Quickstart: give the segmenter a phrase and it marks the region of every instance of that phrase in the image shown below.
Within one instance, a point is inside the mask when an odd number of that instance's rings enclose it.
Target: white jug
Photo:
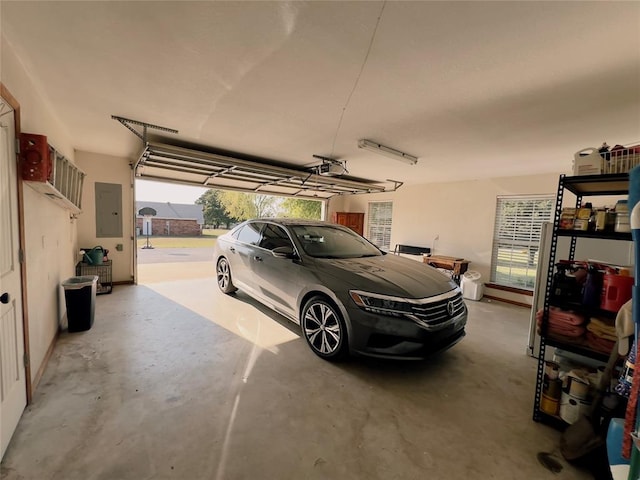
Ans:
[[[575,152],[573,166],[573,175],[598,175],[606,172],[604,170],[604,161],[597,148],[593,147],[587,147]]]

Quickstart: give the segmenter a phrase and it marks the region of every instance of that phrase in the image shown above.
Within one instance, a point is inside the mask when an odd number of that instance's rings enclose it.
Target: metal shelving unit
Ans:
[[[540,335],[535,396],[533,411],[533,421],[549,423],[553,426],[564,423],[560,418],[546,413],[540,410],[544,376],[546,346],[555,347],[591,358],[603,361],[607,360],[609,354],[595,351],[580,343],[572,343],[555,339],[549,336],[547,332],[550,306],[555,306],[567,309],[568,303],[551,300],[552,286],[555,269],[558,237],[570,237],[570,243],[568,260],[573,261],[575,255],[576,243],[579,238],[590,238],[631,241],[631,233],[613,232],[588,232],[560,229],[559,225],[565,191],[573,193],[576,197],[575,208],[581,207],[583,197],[592,196],[624,195],[628,193],[628,187],[629,181],[627,173],[586,176],[570,176],[560,175],[556,199],[553,230],[551,241],[544,301],[544,309]],[[586,314],[602,315],[604,311],[575,305],[570,305]]]

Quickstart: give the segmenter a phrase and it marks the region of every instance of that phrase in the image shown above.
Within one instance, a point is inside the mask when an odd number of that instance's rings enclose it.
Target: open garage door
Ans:
[[[198,186],[281,196],[290,196],[318,200],[324,200],[336,195],[374,193],[393,191],[400,186],[401,182],[394,182],[390,185],[342,176],[326,176],[317,174],[310,170],[299,169],[237,158],[229,156],[156,142],[146,142],[144,147],[135,165],[135,174],[137,178],[186,184]]]

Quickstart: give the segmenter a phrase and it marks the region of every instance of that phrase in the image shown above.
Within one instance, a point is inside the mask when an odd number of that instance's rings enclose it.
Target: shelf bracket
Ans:
[[[119,122],[142,140],[145,145],[147,142],[147,129],[151,128],[152,129],[158,130],[170,133],[177,134],[178,130],[134,120],[114,115],[112,115],[111,118]],[[132,126],[142,127],[142,134]]]
[[[399,181],[390,179],[385,180],[394,184],[393,189],[391,189],[388,191],[394,192],[400,188],[403,184],[404,182]]]

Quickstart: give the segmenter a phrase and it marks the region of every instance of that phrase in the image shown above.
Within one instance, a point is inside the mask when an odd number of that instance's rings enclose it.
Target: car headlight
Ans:
[[[355,304],[366,311],[377,314],[401,317],[412,312],[411,305],[405,300],[401,298],[353,290],[348,292]]]

